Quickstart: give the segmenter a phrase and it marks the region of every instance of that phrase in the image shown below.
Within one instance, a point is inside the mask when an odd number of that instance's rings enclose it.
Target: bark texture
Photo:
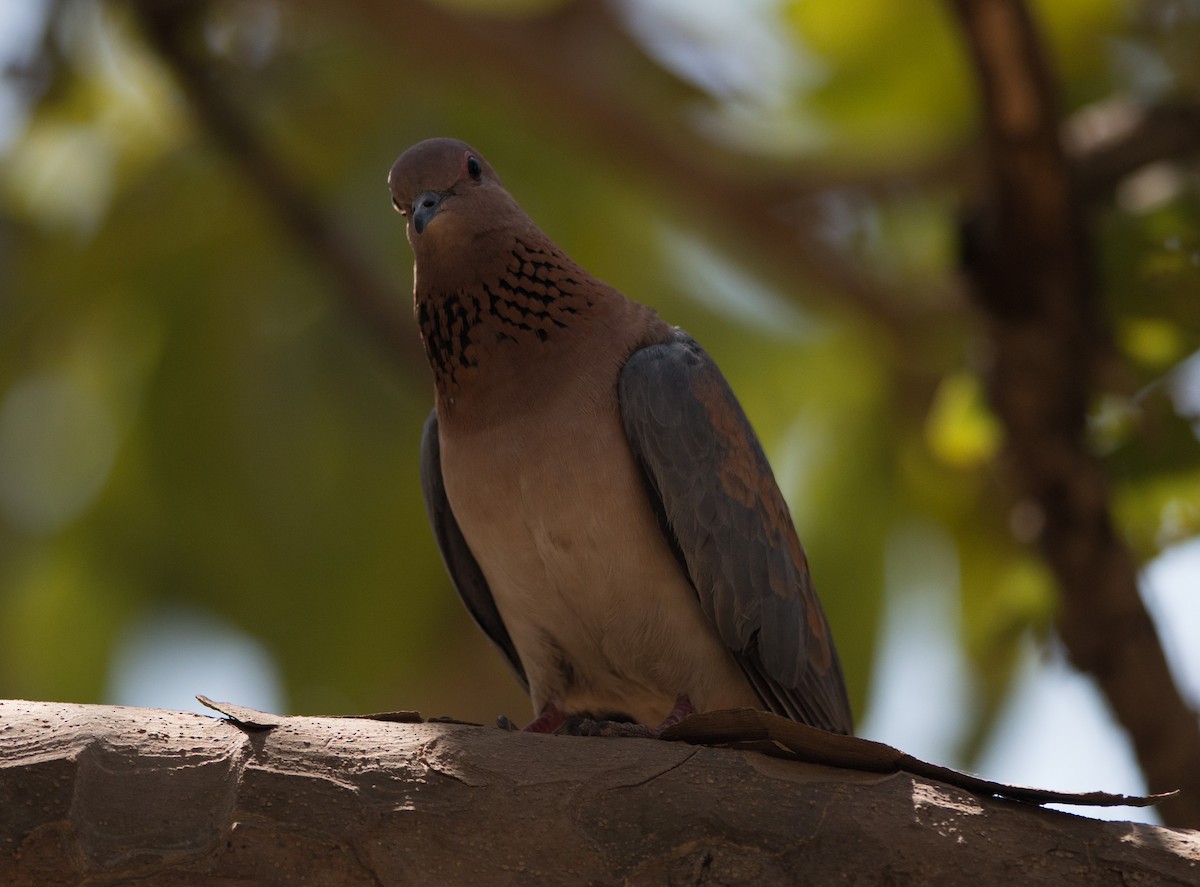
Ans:
[[[1014,802],[980,798],[956,788],[904,774],[870,774],[778,759],[761,753],[657,741],[524,735],[462,724],[404,723],[352,718],[281,718],[271,729],[251,730],[226,720],[170,711],[32,702],[2,702],[0,706],[0,882],[7,885],[108,884],[406,884],[410,883],[565,884],[761,884],[814,883],[899,884],[1193,884],[1200,880],[1200,833],[1128,823],[1095,821]]]

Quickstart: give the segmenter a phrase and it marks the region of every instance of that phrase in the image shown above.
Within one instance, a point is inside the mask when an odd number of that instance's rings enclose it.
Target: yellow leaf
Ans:
[[[940,385],[925,424],[925,436],[928,445],[936,457],[948,465],[958,468],[973,468],[995,458],[1001,439],[1001,429],[996,419],[987,408],[979,380],[971,374],[960,372],[946,377]]]
[[[1177,361],[1182,355],[1184,347],[1180,331],[1173,323],[1157,318],[1126,318],[1121,324],[1119,332],[1120,343],[1123,351],[1137,361],[1150,367],[1165,368]]]

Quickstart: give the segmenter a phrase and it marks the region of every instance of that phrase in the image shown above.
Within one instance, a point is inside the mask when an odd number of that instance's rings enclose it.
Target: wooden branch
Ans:
[[[251,883],[378,884],[382,883],[601,884],[717,883],[766,885],[799,883],[1044,884],[1193,884],[1200,869],[1200,835],[1139,824],[1096,821],[1011,802],[982,799],[939,783],[903,775],[882,776],[781,760],[757,753],[656,741],[527,735],[461,724],[403,723],[351,718],[282,718],[267,729],[242,729],[230,721],[159,710],[30,702],[0,702],[0,883],[15,885],[166,883],[173,885]]]
[[[1005,427],[1007,457],[1020,486],[1041,513],[1039,545],[1056,576],[1062,593],[1057,626],[1073,664],[1095,678],[1120,723],[1128,731],[1152,791],[1181,788],[1183,794],[1161,805],[1164,819],[1178,825],[1200,826],[1200,725],[1174,683],[1155,628],[1138,594],[1136,561],[1114,526],[1103,469],[1084,444],[1085,416],[1091,391],[1090,366],[1106,337],[1091,276],[1091,246],[1068,162],[1060,142],[1056,92],[1029,13],[1020,0],[954,0],[953,5],[967,34],[984,103],[991,181],[985,205],[977,214],[964,251],[974,294],[986,317],[992,353],[991,396]]]

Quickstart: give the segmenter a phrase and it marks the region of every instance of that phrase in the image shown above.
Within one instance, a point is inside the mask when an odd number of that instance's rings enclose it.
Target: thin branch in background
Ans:
[[[841,310],[850,304],[894,336],[911,336],[914,322],[912,302],[889,290],[885,282],[863,274],[860,263],[820,237],[817,200],[842,186],[877,194],[885,181],[894,187],[895,175],[839,178],[826,173],[815,179],[765,162],[759,175],[747,176],[746,160],[701,141],[673,138],[661,122],[652,126],[615,80],[654,84],[652,92],[672,96],[679,107],[700,95],[644,56],[607,7],[590,1],[567,4],[553,15],[498,21],[479,16],[458,16],[424,3],[382,4],[361,1],[357,9],[373,26],[400,35],[417,52],[436,46],[438,67],[502,79],[547,125],[582,136],[589,144],[604,145],[606,157],[681,198],[728,236],[742,231],[742,245],[788,282],[780,291],[812,300],[829,299]],[[410,326],[391,306],[407,300],[370,271],[369,264],[263,147],[247,123],[187,49],[187,22],[204,4],[151,2],[136,6],[150,37],[179,81],[210,136],[228,152],[293,237],[340,282],[346,299],[409,370],[425,370]],[[1099,144],[1080,151],[1081,168],[1097,194],[1110,185],[1114,176],[1173,151],[1197,150],[1188,137],[1186,110],[1153,109],[1145,114],[1154,138],[1131,137],[1128,144]],[[940,304],[944,322],[960,322],[952,287],[943,299],[924,300],[915,308],[927,313]],[[941,173],[916,170],[907,177],[916,181],[957,174],[962,162],[938,163]],[[799,214],[782,210],[790,205],[810,208]],[[812,292],[814,282],[827,292]]]
[[[802,171],[762,159],[760,169],[751,168],[747,157],[698,138],[686,138],[684,110],[705,96],[649,59],[630,37],[609,4],[586,0],[563,4],[548,14],[516,18],[454,13],[430,2],[386,3],[358,0],[354,7],[372,33],[387,34],[411,56],[405,62],[420,68],[497,85],[530,110],[530,125],[569,136],[655,193],[666,195],[718,238],[737,243],[738,252],[755,258],[766,273],[783,282],[779,292],[792,297],[802,294],[805,304],[860,311],[882,333],[900,341],[913,335],[911,306],[893,284],[864,272],[864,263],[834,247],[820,234],[817,212],[787,213],[787,207],[816,205],[811,198],[831,192],[831,177],[810,180]],[[923,310],[959,316],[952,303],[924,303]],[[651,110],[665,106],[679,109],[679,119],[658,119]]]
[[[940,287],[937,297],[915,301],[894,283],[869,273],[861,259],[822,236],[820,202],[844,189],[884,200],[902,181],[913,187],[962,182],[974,177],[968,152],[952,152],[920,167],[862,172],[813,171],[763,160],[756,169],[745,156],[700,138],[681,136],[684,120],[649,118],[650,110],[664,105],[684,109],[708,97],[645,56],[608,4],[585,0],[563,4],[547,15],[495,18],[482,14],[456,14],[435,3],[391,3],[357,0],[352,7],[373,33],[385,34],[411,52],[405,62],[425,70],[499,85],[530,110],[531,124],[570,136],[654,191],[689,209],[696,220],[710,220],[710,234],[735,244],[738,254],[754,257],[783,294],[806,304],[855,310],[892,341],[908,341],[916,333],[929,332],[933,339],[949,325],[961,327],[964,307],[953,280]],[[1151,136],[1136,148],[1106,142],[1080,147],[1079,159],[1092,195],[1111,187],[1114,177],[1160,157],[1198,151],[1194,131],[1189,143],[1184,114],[1153,108],[1145,113]],[[1166,137],[1167,120],[1174,117],[1176,140]],[[927,399],[928,383],[914,385]]]
[[[1072,156],[1079,197],[1091,200],[1108,199],[1123,178],[1153,163],[1193,159],[1200,153],[1200,105],[1179,103],[1140,107],[1124,102],[1110,102],[1090,108],[1068,123],[1065,133]]]
[[[300,252],[324,269],[338,285],[344,300],[412,379],[424,378],[428,371],[413,324],[397,307],[407,304],[410,298],[375,274],[370,264],[336,223],[310,197],[296,175],[285,170],[279,158],[269,153],[248,122],[208,75],[203,61],[192,51],[197,26],[206,4],[146,0],[133,5],[149,43],[173,75],[206,133],[221,147],[263,199],[264,204],[300,246]]]
[[[1139,596],[1135,559],[1115,528],[1103,469],[1086,448],[1084,435],[1092,354],[1105,340],[1091,273],[1094,258],[1072,169],[1061,144],[1056,91],[1030,13],[1019,0],[954,0],[952,4],[967,37],[983,99],[991,181],[985,205],[971,229],[967,269],[975,296],[986,317],[992,353],[991,395],[1006,429],[1007,458],[1020,486],[1040,510],[1044,524],[1038,544],[1060,583],[1062,606],[1056,623],[1073,664],[1095,678],[1120,723],[1128,731],[1152,792],[1180,788],[1183,793],[1160,807],[1167,823],[1200,826],[1200,727],[1174,682],[1154,625]],[[1090,173],[1097,179],[1110,177],[1133,160]]]

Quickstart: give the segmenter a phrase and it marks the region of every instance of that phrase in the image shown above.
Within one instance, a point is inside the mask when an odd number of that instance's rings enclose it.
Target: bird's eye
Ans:
[[[466,162],[466,168],[468,173],[471,178],[477,181],[482,177],[482,167],[480,161],[473,155],[468,155]]]
[[[405,208],[397,198],[393,194],[391,202],[394,208],[397,212],[406,217],[407,213]]]

